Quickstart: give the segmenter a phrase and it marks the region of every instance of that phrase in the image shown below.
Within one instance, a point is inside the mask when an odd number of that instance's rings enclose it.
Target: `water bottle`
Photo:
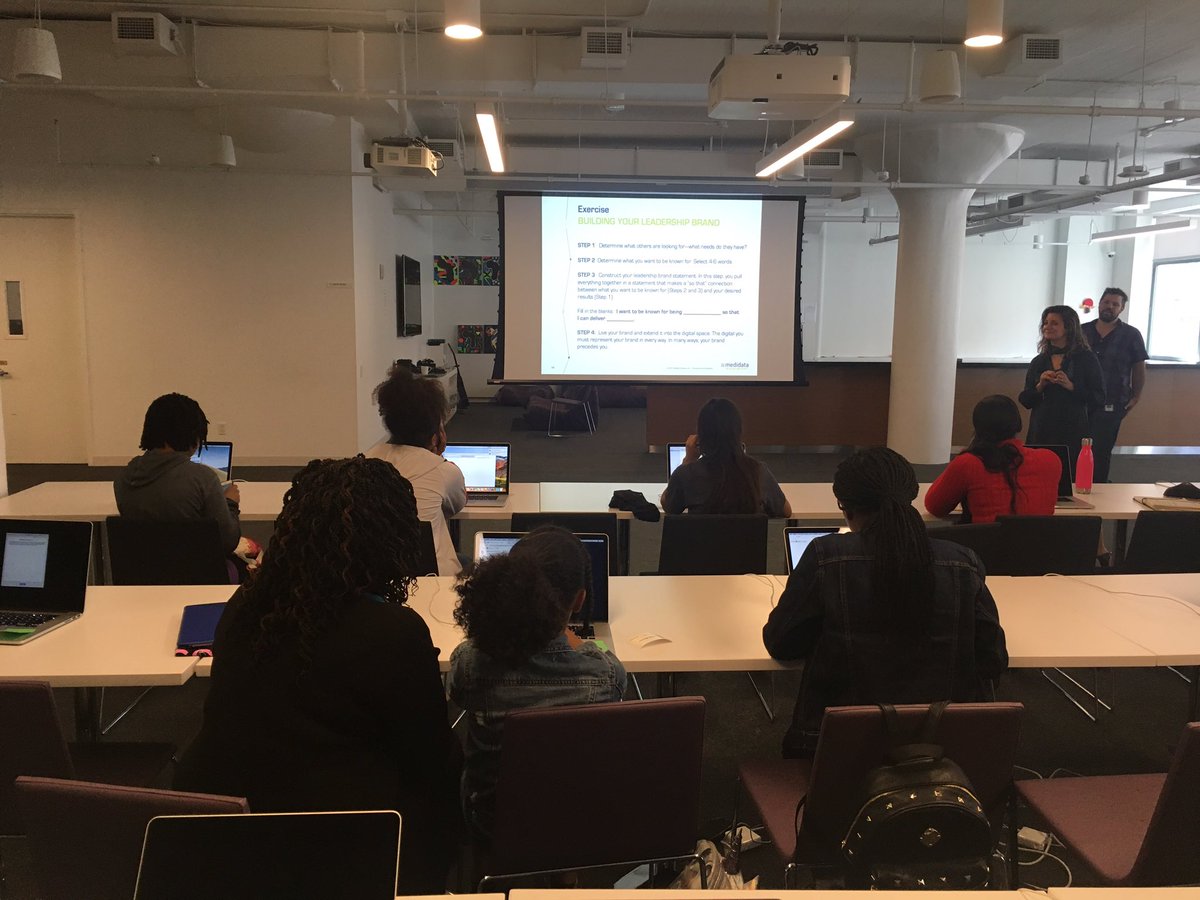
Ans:
[[[1094,464],[1091,438],[1083,438],[1076,466],[1076,479],[1075,484],[1077,493],[1088,494],[1092,492]]]

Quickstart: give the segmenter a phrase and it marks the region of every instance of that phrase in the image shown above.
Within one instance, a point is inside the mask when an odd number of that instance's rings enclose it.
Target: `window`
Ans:
[[[1151,358],[1195,363],[1200,360],[1200,258],[1188,258],[1154,263],[1147,348]]]
[[[8,336],[24,336],[24,328],[21,294],[21,283],[17,281],[5,281],[5,293],[7,314]]]

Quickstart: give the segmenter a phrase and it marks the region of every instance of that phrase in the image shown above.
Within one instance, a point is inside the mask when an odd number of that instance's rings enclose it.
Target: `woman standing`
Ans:
[[[1105,403],[1103,375],[1098,359],[1089,348],[1076,312],[1066,305],[1048,306],[1042,313],[1039,353],[1028,366],[1024,389],[1019,396],[1020,403],[1032,412],[1026,441],[1031,444],[1067,445],[1072,463],[1078,458],[1082,439],[1089,436],[1089,412]]]

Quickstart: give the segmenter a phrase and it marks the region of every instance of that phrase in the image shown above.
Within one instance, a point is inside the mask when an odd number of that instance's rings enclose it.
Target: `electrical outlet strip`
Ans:
[[[740,838],[742,852],[748,850],[766,843],[761,834],[745,825],[738,825],[738,834]],[[723,834],[721,839],[725,850],[727,853],[731,843],[729,830]]]
[[[1035,851],[1041,853],[1049,849],[1051,837],[1048,833],[1027,826],[1019,828],[1018,835],[1018,843],[1020,848]]]

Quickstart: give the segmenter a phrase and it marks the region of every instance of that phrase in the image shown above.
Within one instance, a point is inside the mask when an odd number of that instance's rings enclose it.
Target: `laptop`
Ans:
[[[504,505],[509,497],[509,465],[510,445],[506,443],[454,443],[446,445],[443,457],[457,465],[464,475],[468,505]]]
[[[92,549],[92,522],[2,519],[0,526],[0,645],[14,646],[24,644],[69,622],[83,614]]]
[[[1073,471],[1069,448],[1065,445],[1052,445],[1026,444],[1026,448],[1037,449],[1044,449],[1052,451],[1059,457],[1061,465],[1061,472],[1057,498],[1055,504],[1055,509],[1068,508],[1077,508],[1093,509],[1094,505],[1086,501],[1074,496]]]
[[[667,446],[667,457],[668,467],[667,476],[668,480],[684,459],[686,454],[686,445],[681,443],[669,443]]]
[[[795,568],[807,547],[815,539],[821,536],[838,533],[840,529],[836,527],[784,527],[785,551],[788,571],[791,572]]]
[[[592,582],[584,608],[572,617],[570,627],[581,639],[603,641],[608,648],[614,647],[609,623],[609,542],[606,534],[579,533],[575,534],[589,554],[592,575]],[[516,532],[492,532],[482,531],[475,534],[474,558],[476,562],[492,556],[507,554],[525,534]]]
[[[199,447],[195,454],[191,456],[191,461],[207,465],[215,471],[223,483],[229,482],[232,477],[232,442],[207,442]]]
[[[153,817],[147,825],[135,891],[134,900],[255,900],[286,897],[290,900],[327,900],[334,897],[350,897],[365,900],[395,900],[401,823],[396,811],[367,811],[169,816]]]

